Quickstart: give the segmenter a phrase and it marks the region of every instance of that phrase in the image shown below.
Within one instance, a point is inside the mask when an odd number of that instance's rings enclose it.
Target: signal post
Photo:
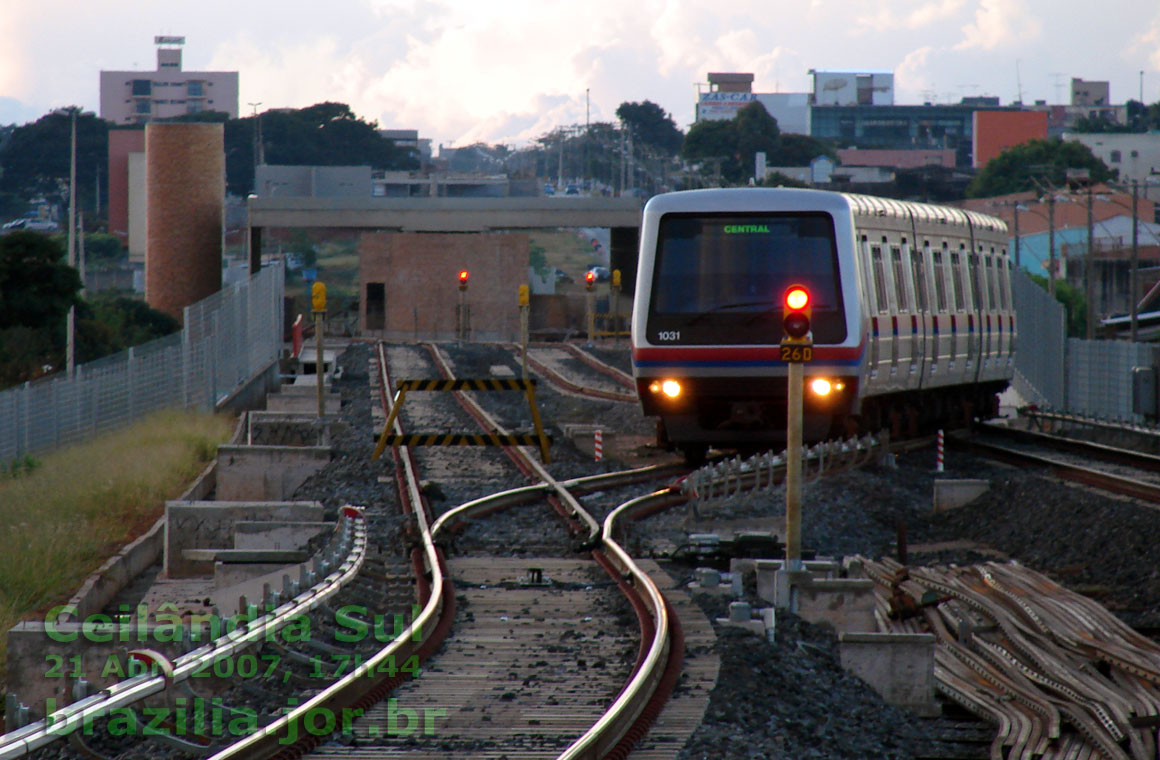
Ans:
[[[591,270],[586,273],[585,279],[586,289],[586,311],[587,333],[588,338],[587,343],[588,348],[594,346],[595,318],[595,296],[594,292],[595,280],[595,273]]]
[[[802,430],[804,371],[803,364],[812,360],[813,343],[810,328],[810,293],[804,285],[792,285],[785,291],[783,325],[784,335],[780,344],[780,359],[788,364],[787,391],[786,492],[786,570],[797,571],[802,569],[801,548]]]
[[[311,289],[313,314],[315,318],[315,328],[317,355],[316,362],[316,375],[318,410],[318,417],[322,418],[325,414],[324,386],[325,386],[323,337],[324,329],[324,320],[326,312],[326,287],[323,283],[315,281]]]
[[[466,312],[465,295],[468,287],[469,273],[467,269],[458,271],[458,287],[459,293],[456,324],[457,344],[461,346],[466,338],[468,321]]]
[[[520,284],[517,290],[517,300],[520,316],[522,371],[522,379],[527,380],[529,376],[528,367],[528,340],[529,324],[530,290],[528,284]]]

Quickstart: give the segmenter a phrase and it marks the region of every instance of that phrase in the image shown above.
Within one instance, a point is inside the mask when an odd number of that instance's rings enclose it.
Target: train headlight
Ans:
[[[840,380],[831,380],[827,378],[817,377],[809,380],[809,387],[812,393],[819,397],[826,397],[836,392],[842,391],[845,387],[845,383]]]
[[[677,380],[667,379],[665,380],[655,380],[650,383],[649,387],[649,391],[654,394],[662,394],[673,400],[681,395],[682,389],[680,384]]]

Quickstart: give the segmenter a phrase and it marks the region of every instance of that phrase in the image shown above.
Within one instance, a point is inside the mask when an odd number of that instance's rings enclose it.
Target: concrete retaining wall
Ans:
[[[941,713],[935,698],[934,651],[936,637],[930,634],[844,633],[839,635],[840,659],[843,667],[870,685],[889,703],[912,711],[921,716],[930,717]]]
[[[331,457],[330,447],[317,446],[229,446],[218,447],[216,498],[221,501],[281,501],[289,498],[304,481],[327,464]]]
[[[235,525],[239,522],[266,521],[321,522],[324,510],[319,502],[275,502],[271,503],[198,501],[194,502],[171,501],[166,503],[165,554],[164,561],[165,573],[170,579],[214,574],[213,561],[191,561],[184,558],[183,553],[185,549],[234,549]]]

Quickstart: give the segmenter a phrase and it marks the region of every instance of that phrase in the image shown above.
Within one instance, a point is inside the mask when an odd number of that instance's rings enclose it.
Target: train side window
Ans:
[[[992,256],[984,256],[985,275],[987,283],[988,303],[988,308],[994,310],[999,308],[999,302],[997,290],[997,284],[996,273]]]
[[[1003,311],[1011,311],[1011,300],[1010,289],[1011,269],[1012,265],[1010,259],[1002,259],[1002,267],[1000,275],[1000,293]]]
[[[955,311],[964,311],[966,308],[964,300],[964,296],[961,275],[962,266],[960,253],[952,252],[950,256],[951,279],[954,299],[954,307]],[[944,249],[946,245],[944,242]]]
[[[983,302],[986,294],[980,287],[979,277],[981,269],[978,255],[974,253],[967,253],[966,283],[968,290],[969,308],[976,310],[985,310],[988,306]]]
[[[934,274],[937,312],[944,313],[947,311],[947,297],[945,283],[945,277],[946,273],[945,260],[942,252],[935,251],[932,255]]]
[[[928,287],[925,270],[924,252],[913,248],[910,253],[913,280],[915,285],[916,308],[919,313],[926,313],[929,309]]]
[[[879,313],[887,313],[889,310],[885,280],[885,272],[881,246],[873,245],[871,248],[872,275],[874,283],[876,302],[876,308]]]
[[[903,263],[901,249],[897,246],[891,246],[891,256],[897,307],[900,312],[908,312],[910,309],[906,286],[905,282],[906,278],[906,272]]]

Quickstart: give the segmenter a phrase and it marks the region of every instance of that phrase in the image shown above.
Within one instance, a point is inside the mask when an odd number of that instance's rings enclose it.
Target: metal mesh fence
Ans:
[[[212,409],[243,384],[277,360],[282,339],[284,274],[280,265],[265,267],[257,276],[235,284],[185,309],[183,331],[77,367],[72,378],[59,374],[0,392],[0,463],[77,442],[124,425],[165,407]]]

